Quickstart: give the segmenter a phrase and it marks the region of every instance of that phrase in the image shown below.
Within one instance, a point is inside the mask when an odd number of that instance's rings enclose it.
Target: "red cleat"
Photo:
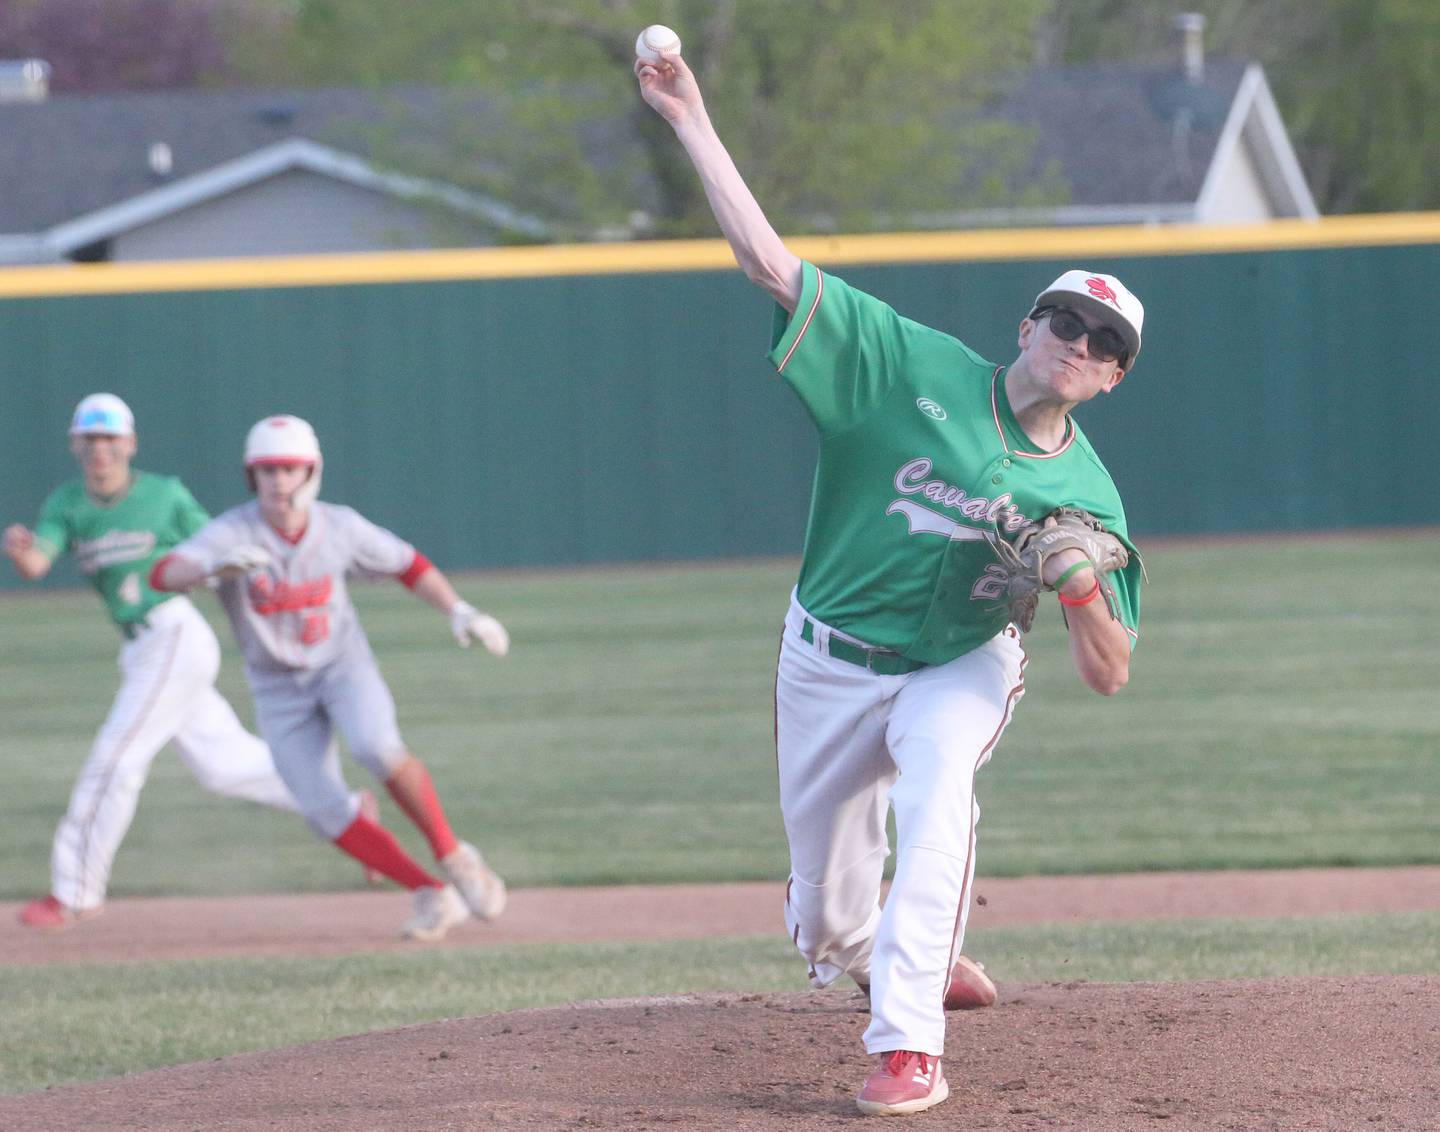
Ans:
[[[995,984],[985,973],[982,965],[962,955],[958,959],[951,973],[951,977],[944,999],[944,1009],[948,1011],[978,1009],[992,1006],[997,1001],[997,990]]]
[[[84,910],[75,910],[65,905],[53,895],[48,895],[24,905],[19,915],[20,922],[26,926],[39,929],[52,930],[64,929],[79,921],[99,915],[102,909],[98,907]]]
[[[888,1116],[905,1115],[923,1111],[946,1100],[950,1092],[942,1071],[939,1057],[912,1051],[897,1050],[882,1054],[880,1066],[874,1071],[857,1097],[857,1107],[867,1115]]]

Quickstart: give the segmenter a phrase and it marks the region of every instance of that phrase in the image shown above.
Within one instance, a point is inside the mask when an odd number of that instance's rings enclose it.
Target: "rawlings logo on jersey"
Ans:
[[[92,574],[105,567],[144,559],[154,551],[156,544],[156,535],[150,531],[124,531],[114,530],[96,539],[77,542],[72,547],[72,552],[81,571],[87,574]]]
[[[958,511],[965,518],[987,527],[972,526],[910,499],[896,499],[886,508],[886,514],[904,514],[908,522],[910,534],[929,533],[942,535],[953,540],[985,539],[993,528],[1002,526],[1008,530],[1016,530],[1027,522],[1007,492],[993,498],[971,495],[964,489],[940,479],[928,479],[934,462],[923,457],[912,460],[901,466],[894,478],[895,489],[906,496],[920,495],[932,503]]]
[[[943,421],[948,418],[948,414],[944,407],[927,397],[920,397],[915,402],[921,412],[937,421]]]
[[[297,583],[274,582],[268,574],[255,574],[249,581],[248,594],[251,605],[257,613],[268,616],[283,612],[290,612],[328,605],[333,591],[332,578],[328,575],[321,578]]]

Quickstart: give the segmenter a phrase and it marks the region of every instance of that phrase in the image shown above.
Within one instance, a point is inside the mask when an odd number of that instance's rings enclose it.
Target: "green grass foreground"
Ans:
[[[1166,869],[1440,862],[1440,715],[1432,699],[1440,660],[1440,593],[1434,563],[1439,538],[1409,536],[1370,541],[1346,538],[1160,545],[1145,556],[1150,575],[1130,687],[1112,700],[1089,693],[1070,669],[1057,608],[1048,602],[1030,639],[1026,699],[980,781],[982,870],[991,875]],[[430,764],[457,831],[478,842],[514,886],[775,879],[786,872],[771,739],[774,656],[796,563],[767,561],[461,576],[460,591],[507,622],[515,647],[505,660],[454,648],[443,620],[395,584],[361,588],[362,615],[397,700],[406,740]],[[0,595],[0,682],[6,705],[0,752],[6,783],[0,834],[0,897],[22,900],[45,890],[52,831],[116,683],[116,637],[89,593],[32,591]],[[298,819],[202,794],[170,751],[160,754],[113,875],[114,895],[338,890],[359,884],[354,864],[314,840]],[[252,715],[236,651],[226,628],[222,686],[246,720]],[[385,816],[413,849],[420,842],[386,797]]]
[[[656,943],[621,943],[365,954],[334,958],[268,958],[94,966],[0,967],[0,997],[6,1004],[6,1023],[0,1035],[0,1092],[16,1093],[181,1063],[442,1019],[582,1000],[712,991],[761,992],[804,990],[803,966],[781,933],[754,938]],[[1234,920],[1107,923],[1049,928],[975,930],[966,944],[1000,982],[1175,980],[1350,974],[1440,974],[1440,913],[1287,920]]]

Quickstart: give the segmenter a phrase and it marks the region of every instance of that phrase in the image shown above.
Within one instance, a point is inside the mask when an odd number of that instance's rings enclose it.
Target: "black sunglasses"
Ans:
[[[1104,326],[1091,330],[1074,310],[1059,306],[1037,307],[1029,317],[1036,321],[1049,315],[1052,332],[1063,341],[1075,341],[1083,335],[1088,335],[1088,348],[1091,355],[1102,361],[1117,361],[1123,367],[1128,359],[1128,350],[1122,337],[1112,327]]]

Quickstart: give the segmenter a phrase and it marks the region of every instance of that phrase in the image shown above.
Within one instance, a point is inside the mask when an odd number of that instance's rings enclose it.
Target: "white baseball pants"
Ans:
[[[123,680],[72,791],[67,812],[56,832],[52,852],[52,894],[71,909],[86,910],[103,905],[114,858],[130,824],[151,764],[165,743],[171,742],[200,785],[208,790],[294,812],[298,804],[279,778],[266,745],[243,727],[230,705],[213,686],[221,665],[219,644],[212,629],[188,599],[178,595],[151,610],[147,628],[123,645],[118,658]]]
[[[1001,736],[1023,691],[1024,652],[1013,626],[957,660],[902,675],[881,675],[827,654],[831,633],[852,644],[864,644],[811,618],[810,643],[800,635],[808,614],[792,600],[782,640],[776,683],[776,732],[781,808],[793,863],[784,912],[791,938],[810,965],[811,984],[823,988],[846,973],[870,985],[871,1022],[863,1037],[868,1053],[900,1049],[942,1055],[946,1028],[943,1001],[951,967],[961,951],[973,880],[978,816],[973,781]],[[881,908],[882,873],[887,852],[886,809],[895,811],[897,863],[889,895]]]

